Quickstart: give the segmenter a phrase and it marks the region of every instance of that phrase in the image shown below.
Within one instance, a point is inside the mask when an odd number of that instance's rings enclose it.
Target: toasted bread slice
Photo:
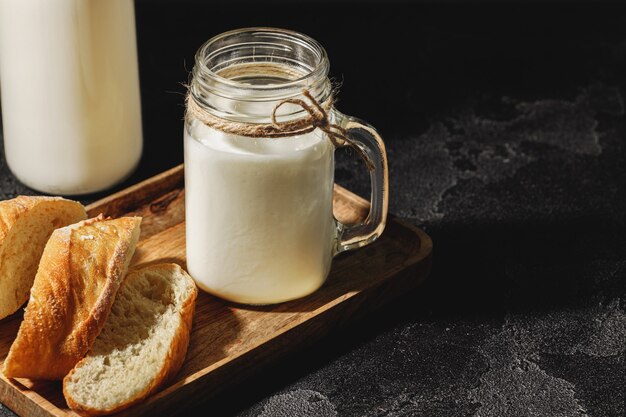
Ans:
[[[145,267],[129,273],[118,293],[110,315],[102,331],[96,339],[88,355],[63,379],[63,390],[68,406],[84,415],[104,415],[120,411],[142,400],[155,391],[169,378],[176,374],[184,361],[189,340],[197,290],[193,281],[185,271],[176,264],[159,264]]]
[[[55,229],[75,223],[88,218],[84,208],[80,203],[57,197],[40,197],[20,196],[13,199],[0,202],[0,319],[12,314],[18,310],[28,299],[42,254],[49,237]]]
[[[120,285],[125,275],[139,238],[141,217],[126,217],[113,220],[105,219],[101,216],[53,231],[40,262],[22,324],[5,362],[4,373],[7,377],[23,377],[35,379],[62,379],[86,354],[105,323]]]

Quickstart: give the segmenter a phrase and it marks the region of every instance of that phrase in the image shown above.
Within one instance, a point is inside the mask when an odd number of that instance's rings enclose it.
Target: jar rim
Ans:
[[[202,72],[202,76],[221,86],[256,91],[281,90],[299,87],[308,82],[313,84],[317,80],[326,78],[329,70],[329,62],[327,54],[322,45],[310,36],[292,30],[269,27],[247,27],[224,32],[211,38],[202,45],[195,54],[194,79],[197,75],[196,66]],[[284,41],[294,42],[312,51],[317,57],[316,65],[297,78],[279,81],[268,84],[252,84],[243,82],[239,80],[225,77],[216,72],[206,61],[211,58],[221,53],[221,49],[215,49],[215,45],[227,39],[246,35],[272,37],[277,37]],[[247,45],[244,43],[232,45]]]

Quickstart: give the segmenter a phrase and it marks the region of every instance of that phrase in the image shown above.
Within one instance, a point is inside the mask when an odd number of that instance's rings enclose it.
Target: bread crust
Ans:
[[[87,215],[83,206],[77,202],[59,197],[35,196],[19,196],[10,200],[0,201],[0,254],[4,254],[4,244],[13,228],[17,226],[19,221],[30,212],[42,204],[47,204],[58,202],[62,205],[69,205],[64,208],[69,211],[68,206],[75,210],[77,215],[72,221],[78,221],[86,219]],[[0,308],[0,320],[16,311],[28,300],[28,292],[30,289],[30,285],[27,287],[15,287],[15,299],[8,302]],[[15,280],[15,277],[11,275],[6,276],[4,271],[0,279],[0,290],[9,291],[6,286],[11,285],[8,280]],[[39,263],[39,259],[33,259],[34,267]],[[53,229],[49,227],[48,236],[52,233]],[[33,275],[30,279],[31,285],[34,278],[34,270]],[[66,224],[59,224],[57,227],[65,226]],[[8,261],[3,258],[0,261]],[[37,255],[41,256],[41,252]]]
[[[55,230],[50,238],[42,256],[23,321],[5,362],[4,373],[7,377],[24,377],[34,379],[62,379],[87,352],[102,328],[109,313],[117,291],[124,277],[138,238],[141,218],[131,216],[109,221],[100,216],[70,226]],[[101,228],[102,233],[97,233],[97,228]]]
[[[177,329],[169,349],[166,359],[163,363],[157,375],[146,388],[129,401],[107,409],[97,409],[83,405],[75,401],[68,392],[66,388],[66,381],[72,377],[74,369],[64,378],[63,393],[67,403],[70,408],[81,415],[86,416],[101,416],[113,414],[129,408],[144,400],[149,396],[157,391],[160,387],[177,374],[184,362],[189,343],[193,317],[195,310],[195,301],[197,297],[197,289],[194,282],[183,269],[177,264],[159,264],[146,266],[131,272],[138,273],[153,268],[173,267],[181,270],[193,286],[194,290],[189,297],[184,300],[180,313],[182,319],[181,324]],[[85,358],[75,366],[79,367]]]

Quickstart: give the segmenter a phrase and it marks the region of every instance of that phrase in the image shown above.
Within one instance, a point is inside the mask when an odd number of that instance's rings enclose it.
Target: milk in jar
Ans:
[[[186,223],[194,228],[187,228],[187,268],[201,289],[229,300],[251,304],[263,304],[285,301],[301,297],[314,291],[322,285],[330,269],[334,240],[330,238],[335,232],[336,227],[332,215],[334,147],[322,133],[316,131],[296,137],[278,138],[251,138],[231,135],[212,129],[194,119],[188,125],[184,135],[185,153]]]

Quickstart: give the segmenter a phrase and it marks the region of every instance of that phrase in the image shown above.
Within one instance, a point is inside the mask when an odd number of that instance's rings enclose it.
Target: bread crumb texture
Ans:
[[[192,280],[182,268],[174,264],[162,264],[150,266],[131,272],[122,285],[107,321],[89,353],[64,380],[64,393],[71,407],[92,414],[104,414],[121,409],[144,398],[156,389],[169,376],[178,371],[186,352],[197,290]]]

